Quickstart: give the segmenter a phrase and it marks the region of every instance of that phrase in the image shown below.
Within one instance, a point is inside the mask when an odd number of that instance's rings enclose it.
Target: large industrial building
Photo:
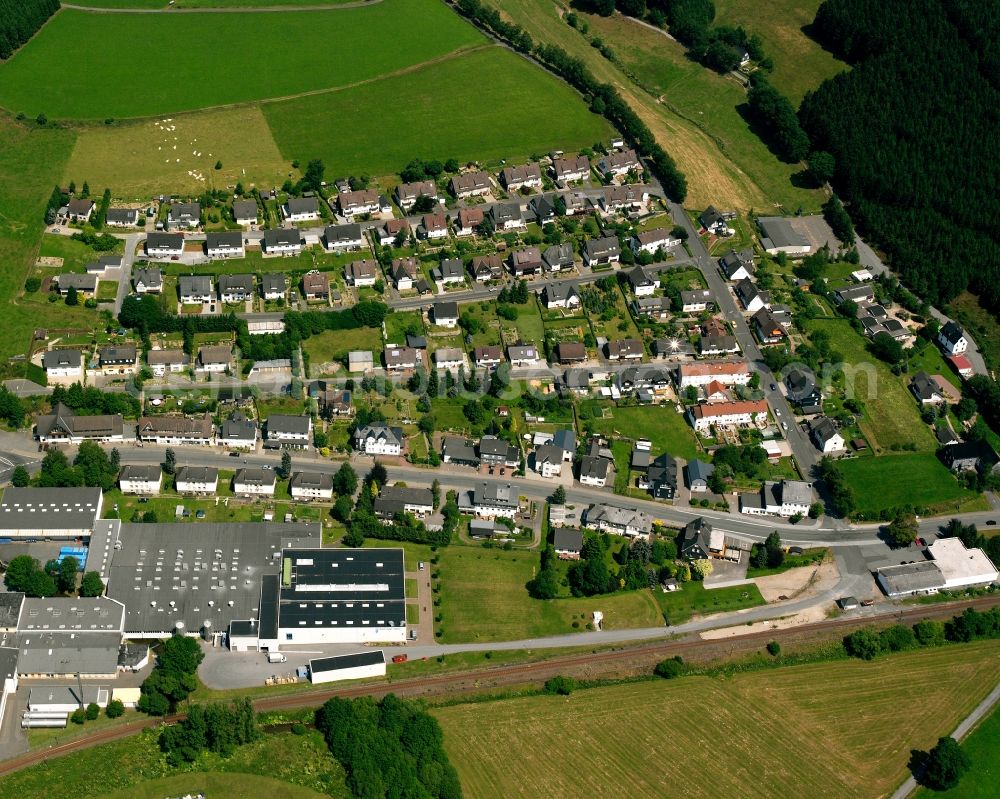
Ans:
[[[0,507],[0,538],[33,539],[76,539],[89,537],[101,514],[103,503],[103,494],[100,488],[63,488],[9,487],[4,491]]]

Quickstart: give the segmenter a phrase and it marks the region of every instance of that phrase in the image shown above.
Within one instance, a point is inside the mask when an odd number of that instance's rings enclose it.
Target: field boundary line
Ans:
[[[271,13],[287,11],[298,12],[348,10],[369,7],[380,4],[384,0],[356,0],[348,3],[323,5],[267,6],[178,8],[170,6],[156,9],[150,8],[120,8],[98,7],[62,3],[61,8],[96,14],[158,14],[227,13]]]

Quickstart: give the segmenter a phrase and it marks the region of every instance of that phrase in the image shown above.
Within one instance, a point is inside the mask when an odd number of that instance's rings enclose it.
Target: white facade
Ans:
[[[940,569],[944,579],[944,587],[950,589],[993,583],[1000,579],[997,568],[983,551],[977,548],[966,548],[961,539],[953,537],[937,539],[928,548],[928,552]]]
[[[708,431],[713,425],[730,426],[746,426],[762,420],[766,420],[768,408],[765,402],[759,401],[743,402],[720,403],[710,406],[696,406],[689,411],[689,416],[694,429],[699,432]]]
[[[266,497],[273,497],[275,492],[275,482],[267,483],[246,482],[240,481],[238,478],[234,480],[234,493],[238,495]]]
[[[176,489],[179,493],[202,494],[212,494],[216,493],[218,485],[218,479],[217,474],[214,480],[200,480],[187,478],[183,479],[179,478],[176,482]]]
[[[728,362],[715,364],[702,362],[682,365],[678,368],[679,386],[682,390],[690,386],[702,387],[714,381],[727,385],[746,385],[750,382],[751,376],[749,366],[745,363],[734,363]]]
[[[120,488],[123,494],[146,495],[156,495],[160,493],[162,482],[162,474],[155,481],[143,478],[124,478],[120,480]]]
[[[381,676],[386,676],[386,664],[383,659],[382,664],[376,663],[352,667],[317,672],[310,669],[310,679],[313,685],[332,682]],[[381,638],[377,640],[387,640]],[[403,641],[405,639],[405,631]]]

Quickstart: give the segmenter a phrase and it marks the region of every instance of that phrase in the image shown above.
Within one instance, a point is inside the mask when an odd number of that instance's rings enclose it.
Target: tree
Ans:
[[[388,481],[388,474],[385,466],[378,462],[375,462],[369,472],[368,479],[380,488],[385,486]]]
[[[342,523],[346,523],[350,518],[353,507],[350,496],[346,495],[340,495],[337,499],[332,510],[333,517]]]
[[[14,470],[12,474],[11,481],[12,485],[16,487],[24,487],[28,485],[30,481],[30,476],[26,468],[22,465],[18,465]]]
[[[781,648],[780,643],[776,641],[770,641],[766,647],[767,652],[774,657],[780,656]]]
[[[223,166],[221,160],[217,160],[217,161],[214,166],[215,170],[221,170]]]
[[[173,449],[169,448],[165,450],[165,459],[163,465],[163,471],[168,475],[174,475],[176,468],[176,456]]]
[[[66,306],[75,306],[79,305],[79,301],[77,289],[71,285],[66,293],[65,302]]]
[[[94,597],[101,596],[104,590],[104,586],[99,573],[95,571],[86,572],[81,582],[79,592],[81,597]]]
[[[358,478],[356,473],[350,464],[345,462],[338,470],[333,479],[333,488],[336,493],[341,496],[353,496],[358,484]]]
[[[833,179],[835,168],[835,159],[831,154],[825,151],[813,151],[808,157],[809,172],[818,185],[822,186],[829,182]]]
[[[845,648],[849,655],[865,660],[873,660],[881,651],[881,642],[878,633],[870,628],[865,628],[853,632],[846,636],[843,641]]]
[[[87,706],[85,711],[87,720],[91,721],[95,720],[99,717],[100,713],[100,708],[97,704],[92,702]]]
[[[886,528],[886,535],[888,543],[892,546],[899,548],[908,546],[916,540],[919,530],[915,516],[912,514],[898,514]]]
[[[282,477],[286,479],[290,477],[292,470],[292,460],[291,455],[287,450],[282,453],[280,466]]]
[[[558,485],[554,491],[550,498],[550,503],[558,505],[562,505],[566,503],[566,491],[564,486]]]
[[[105,491],[112,490],[117,480],[117,469],[113,467],[107,453],[96,443],[92,441],[85,441],[80,444],[78,452],[74,462],[74,466],[85,486],[100,487]]]
[[[75,592],[76,586],[76,582],[80,564],[78,560],[72,556],[67,556],[61,560],[56,578],[57,585],[60,592],[67,594]]]
[[[308,162],[303,178],[303,185],[313,191],[317,192],[321,189],[325,173],[325,167],[321,159],[313,159]]]
[[[69,717],[71,722],[78,725],[83,725],[87,719],[86,712],[83,708],[77,708]]]
[[[685,668],[683,660],[680,656],[674,656],[658,663],[654,669],[654,674],[664,679],[673,679],[683,675]]]
[[[440,482],[436,477],[432,482],[431,488],[433,509],[437,509],[440,505],[441,493],[441,487]]]
[[[768,568],[776,568],[781,566],[784,561],[785,554],[778,531],[774,531],[768,535],[764,543],[764,548],[766,552],[766,563]]]
[[[544,685],[545,693],[567,696],[576,688],[576,680],[570,677],[558,675],[547,680]]]
[[[117,699],[111,699],[106,706],[106,713],[107,717],[112,719],[120,717],[124,714],[124,705],[122,701]]]
[[[953,737],[941,737],[934,748],[930,750],[924,762],[924,768],[921,778],[921,782],[934,790],[941,791],[949,790],[957,786],[963,776],[971,767],[971,761]]]
[[[704,578],[712,574],[713,570],[713,565],[710,559],[698,559],[693,561],[692,561],[690,565],[693,577],[697,580],[704,580]]]

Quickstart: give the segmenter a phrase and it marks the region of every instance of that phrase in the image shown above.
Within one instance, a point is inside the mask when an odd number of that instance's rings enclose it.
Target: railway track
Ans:
[[[462,695],[497,687],[522,685],[544,679],[567,670],[596,665],[610,665],[654,657],[690,656],[724,646],[734,653],[758,650],[765,642],[851,629],[878,623],[950,618],[967,607],[981,609],[1000,606],[1000,594],[961,601],[908,607],[891,616],[860,619],[855,617],[826,620],[799,627],[760,631],[725,640],[692,638],[633,645],[606,651],[567,655],[529,663],[498,665],[423,677],[416,677],[315,690],[285,696],[279,695],[255,700],[254,707],[261,711],[291,710],[320,705],[332,697],[353,698],[363,696],[381,697],[391,693],[410,697],[421,696]],[[32,751],[0,763],[0,777],[47,760],[135,735],[145,730],[183,720],[184,713],[158,718],[147,718],[42,749]]]

